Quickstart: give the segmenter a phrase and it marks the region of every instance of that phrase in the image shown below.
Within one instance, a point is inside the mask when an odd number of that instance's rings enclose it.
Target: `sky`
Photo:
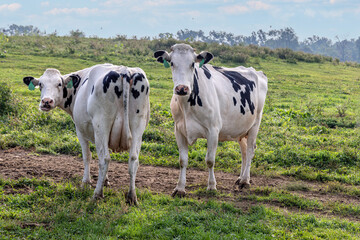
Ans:
[[[68,35],[71,30],[81,30],[86,36],[111,37],[122,35],[142,37],[147,36],[154,37],[166,32],[175,34],[179,30],[189,29],[197,31],[202,30],[207,35],[211,30],[230,32],[239,35],[249,36],[254,31],[262,30],[281,29],[288,27],[293,28],[301,41],[314,35],[331,39],[357,39],[360,35],[360,0],[233,0],[88,0],[55,0],[51,1],[41,0],[0,0],[0,28],[8,28],[11,24],[24,25],[32,25],[47,33],[52,33],[56,31],[58,35]]]

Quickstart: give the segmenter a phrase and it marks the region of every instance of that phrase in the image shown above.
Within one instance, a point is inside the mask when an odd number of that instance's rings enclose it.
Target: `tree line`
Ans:
[[[331,39],[314,35],[305,39],[304,41],[300,41],[293,28],[288,27],[284,29],[264,31],[260,29],[256,32],[254,31],[250,36],[236,35],[222,31],[210,31],[207,36],[202,30],[196,31],[187,29],[183,30],[180,30],[174,35],[170,33],[160,33],[159,38],[163,39],[174,38],[180,40],[197,41],[211,43],[217,43],[234,46],[235,45],[254,45],[264,47],[268,47],[272,49],[283,48],[288,48],[297,51],[301,51],[306,53],[317,54],[338,58],[341,61],[353,61],[360,62],[360,38],[347,40],[336,37],[336,41],[334,43]]]
[[[176,39],[182,41],[195,42],[218,43],[223,45],[236,46],[238,45],[243,46],[253,45],[263,47],[267,47],[271,49],[286,48],[295,51],[301,51],[307,53],[324,55],[336,58],[343,62],[347,61],[360,62],[360,36],[356,39],[340,39],[338,36],[334,42],[328,38],[315,35],[309,37],[302,41],[300,41],[294,30],[290,27],[278,30],[274,29],[267,31],[260,30],[252,32],[250,36],[236,35],[222,31],[210,31],[207,35],[201,30],[197,31],[186,29],[177,31],[177,34],[167,33],[161,33],[152,39],[161,39],[165,40],[170,39]],[[56,30],[54,33],[48,34],[31,25],[27,26],[13,24],[6,28],[0,28],[0,32],[7,36],[34,36],[57,35]],[[72,30],[68,35],[75,37],[85,37],[85,33],[79,30]],[[118,35],[125,39],[127,38],[126,35]],[[144,39],[150,39],[150,37],[146,37]]]

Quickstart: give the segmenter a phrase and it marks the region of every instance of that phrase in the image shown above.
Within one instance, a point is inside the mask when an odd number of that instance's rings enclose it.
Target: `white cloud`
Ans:
[[[251,9],[260,10],[267,10],[271,8],[272,7],[268,4],[264,3],[260,1],[250,1],[246,3],[248,4],[248,5]]]
[[[12,3],[14,4],[6,4],[0,5],[0,12],[3,11],[15,11],[19,9],[20,7],[21,9],[21,4],[17,3]]]
[[[306,9],[304,13],[306,14],[304,15],[311,17],[315,17],[316,13],[314,10],[310,9]]]
[[[245,4],[240,5],[240,4],[235,5],[231,5],[217,8],[219,9],[219,10],[229,14],[239,14],[248,12],[253,11],[268,10],[273,8],[272,6],[262,1],[249,1]]]
[[[49,6],[51,4],[47,1],[45,2],[41,2],[41,6]]]
[[[75,13],[83,16],[92,15],[99,13],[99,11],[97,8],[91,9],[90,9],[86,7],[82,8],[55,8],[49,11],[45,12],[45,14],[50,15],[59,15],[66,14],[64,15],[71,14]]]
[[[335,18],[342,17],[344,13],[344,11],[340,10],[336,10],[332,11],[322,11],[321,14],[323,17],[330,18]]]
[[[233,6],[229,6],[221,7],[218,9],[222,12],[224,12],[230,14],[237,14],[244,13],[249,11],[249,8],[245,6],[237,5],[231,5]]]

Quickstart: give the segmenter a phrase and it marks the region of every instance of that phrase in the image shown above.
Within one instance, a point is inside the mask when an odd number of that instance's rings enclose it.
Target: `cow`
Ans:
[[[198,138],[207,138],[207,153],[205,159],[209,172],[207,190],[216,190],[216,181],[214,173],[215,158],[217,147],[219,141],[234,141],[239,143],[242,156],[241,174],[235,183],[239,188],[250,187],[250,168],[256,145],[256,139],[260,124],[267,91],[267,78],[263,73],[251,68],[246,68],[241,66],[234,68],[218,67],[207,64],[213,57],[211,53],[204,51],[199,54],[188,44],[176,44],[171,47],[171,53],[162,50],[156,51],[153,56],[166,67],[171,67],[173,83],[174,83],[173,94],[170,105],[171,110],[175,125],[175,136],[179,150],[180,176],[176,187],[171,196],[185,196],[186,174],[186,169],[188,165],[188,146],[194,144]]]
[[[99,175],[92,199],[95,200],[103,197],[103,185],[108,184],[107,174],[110,158],[109,149],[115,152],[129,151],[129,164],[130,186],[126,199],[129,204],[137,204],[137,200],[135,188],[135,179],[139,163],[138,159],[141,146],[143,133],[148,123],[150,115],[149,92],[149,83],[143,70],[139,68],[132,68],[107,64],[100,64],[62,76],[58,69],[47,69],[40,78],[24,77],[23,82],[32,90],[38,85],[42,93],[39,108],[46,112],[58,107],[66,112],[71,116],[76,127],[76,132],[81,146],[84,165],[84,172],[81,186],[89,185],[91,181],[90,174],[90,166],[91,154],[88,142],[93,142],[96,146],[97,153],[99,160]]]

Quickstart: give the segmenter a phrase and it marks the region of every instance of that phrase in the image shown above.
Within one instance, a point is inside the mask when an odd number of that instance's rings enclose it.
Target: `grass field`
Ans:
[[[161,239],[245,239],[358,239],[360,234],[359,218],[352,219],[328,218],[325,213],[338,213],[342,216],[353,216],[359,213],[360,204],[323,203],[292,194],[290,189],[261,188],[253,189],[253,193],[237,201],[253,201],[259,204],[248,211],[243,211],[230,203],[216,201],[216,196],[207,202],[190,199],[173,199],[163,195],[155,195],[145,190],[138,191],[140,207],[127,207],[122,193],[107,189],[105,199],[95,204],[88,201],[92,193],[90,189],[80,190],[74,182],[55,184],[47,180],[31,179],[10,180],[2,179],[0,183],[0,239],[24,238],[35,239],[65,238],[114,239],[118,238]],[[206,49],[215,53],[214,66],[251,66],[266,73],[270,82],[262,123],[257,140],[257,148],[251,171],[252,176],[285,177],[322,184],[329,190],[340,192],[344,198],[356,196],[360,197],[359,153],[360,137],[360,69],[358,65],[339,63],[327,58],[310,61],[313,57],[306,55],[303,61],[295,53],[289,52],[287,57],[282,57],[265,49],[240,47],[233,48],[234,56],[248,55],[245,61],[239,63],[243,58],[239,57],[232,61],[215,54],[226,54],[228,49],[221,46],[194,43],[199,50]],[[171,72],[152,58],[152,50],[168,48],[174,42],[114,39],[79,39],[78,38],[52,37],[13,37],[5,46],[8,52],[5,58],[0,58],[0,107],[0,149],[18,146],[47,154],[66,154],[80,156],[81,150],[71,118],[59,109],[44,114],[38,110],[40,91],[28,91],[21,79],[26,76],[39,77],[47,67],[57,68],[64,74],[104,62],[140,67],[145,71],[150,82],[151,119],[143,137],[140,163],[149,165],[178,167],[178,152],[173,131],[173,123],[169,105],[172,94]],[[216,170],[234,173],[240,173],[241,157],[238,145],[232,142],[219,143],[216,160]],[[206,141],[200,140],[189,148],[189,168],[205,169]],[[285,212],[266,205],[275,201],[288,207],[300,210],[305,209],[308,213]],[[127,162],[128,153],[112,153],[112,160]],[[23,194],[17,189],[32,188],[31,194]],[[93,144],[91,148],[96,158],[95,148]]]

